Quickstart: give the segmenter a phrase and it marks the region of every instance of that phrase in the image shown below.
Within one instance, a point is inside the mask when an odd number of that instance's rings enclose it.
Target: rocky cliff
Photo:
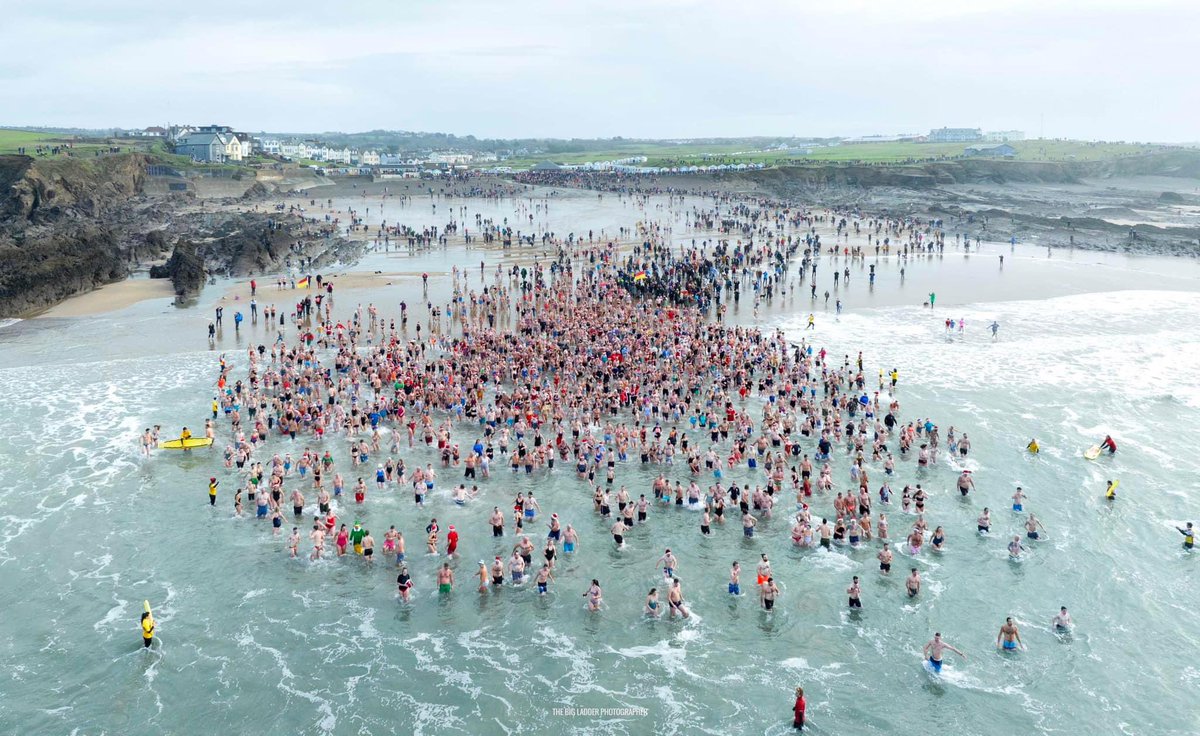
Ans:
[[[140,227],[147,204],[140,195],[148,159],[139,153],[90,159],[64,158],[36,160],[27,156],[0,156],[0,284],[0,316],[17,316],[44,309],[66,298],[124,278],[142,260],[158,257],[166,246],[164,239]]]
[[[141,193],[149,160],[143,153],[93,158],[62,158],[35,160],[27,156],[0,156],[0,218],[17,227],[52,223],[65,219],[98,218]]]
[[[1200,150],[1181,149],[1120,157],[1099,161],[1047,162],[978,158],[911,164],[854,164],[800,165],[761,170],[737,175],[781,196],[792,196],[809,188],[836,186],[859,187],[898,187],[926,189],[959,184],[1066,183],[1119,176],[1155,175],[1200,178]]]
[[[192,297],[203,287],[208,274],[258,275],[281,270],[302,257],[316,266],[357,257],[357,247],[330,233],[314,232],[297,218],[225,210],[194,212],[191,196],[146,194],[147,166],[155,161],[143,154],[126,154],[102,157],[37,159],[26,156],[0,156],[0,317],[22,316],[41,311],[62,300],[124,278],[147,261],[172,254],[166,263],[153,269],[152,276],[171,279],[177,296]],[[253,183],[240,201],[264,198],[277,184]]]
[[[1200,150],[1178,149],[1093,161],[1043,162],[979,158],[901,165],[826,164],[791,166],[732,175],[753,188],[786,200],[898,216],[943,220],[948,230],[1003,242],[1013,238],[1042,245],[1173,255],[1200,256],[1200,228],[1192,226],[1183,210],[1200,204],[1194,192],[1200,175]],[[1172,187],[1180,191],[1145,191],[1151,187]]]

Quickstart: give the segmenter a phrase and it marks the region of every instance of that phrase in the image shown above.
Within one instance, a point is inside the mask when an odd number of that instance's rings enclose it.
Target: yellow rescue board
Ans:
[[[186,440],[178,439],[160,442],[159,447],[162,449],[172,449],[176,450],[183,449],[188,449],[212,446],[213,440],[209,438],[190,438]]]

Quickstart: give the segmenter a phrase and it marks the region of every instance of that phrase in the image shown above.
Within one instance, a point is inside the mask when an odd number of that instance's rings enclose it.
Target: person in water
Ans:
[[[1035,437],[1034,439],[1031,439],[1027,446],[1027,450],[1032,454],[1038,454],[1040,450],[1040,447]]]
[[[1072,620],[1067,608],[1063,605],[1058,612],[1052,619],[1051,624],[1055,631],[1059,633],[1066,633],[1070,631],[1073,626]]]
[[[1117,484],[1112,480],[1108,480],[1105,494],[1105,499],[1110,502],[1116,500],[1116,490]]]
[[[1104,439],[1100,444],[1101,449],[1107,449],[1110,455],[1114,454],[1117,450],[1117,445],[1110,435],[1106,435]]]
[[[940,632],[935,632],[934,638],[926,644],[923,649],[923,654],[927,659],[932,669],[935,673],[940,673],[943,665],[943,651],[949,650],[957,654],[965,660],[966,654],[942,640]]]
[[[144,649],[151,647],[155,632],[155,621],[150,611],[144,611],[141,616],[141,624]]]
[[[1023,648],[1024,646],[1021,640],[1018,628],[1011,617],[1007,617],[1005,622],[1000,629],[996,641],[996,645],[1006,651],[1015,651],[1019,647]]]
[[[793,707],[793,728],[802,730],[805,722],[806,702],[803,689],[802,687],[797,687],[795,693],[795,701]]]
[[[646,599],[644,609],[644,613],[653,617],[657,617],[661,615],[661,612],[658,607],[659,605],[659,600],[657,588],[651,588]]]
[[[1181,528],[1177,527],[1177,529],[1184,537],[1183,548],[1190,550],[1194,548],[1194,540],[1195,534],[1192,522],[1187,522],[1186,528]]]

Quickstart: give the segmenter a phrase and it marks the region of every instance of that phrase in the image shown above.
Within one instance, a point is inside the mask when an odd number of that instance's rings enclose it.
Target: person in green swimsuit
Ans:
[[[443,594],[451,592],[454,579],[454,574],[450,567],[449,563],[445,562],[442,567],[438,572],[437,581],[438,579],[438,591]]]

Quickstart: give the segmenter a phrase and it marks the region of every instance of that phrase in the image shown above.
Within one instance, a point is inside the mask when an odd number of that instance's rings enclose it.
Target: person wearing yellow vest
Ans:
[[[1192,522],[1187,522],[1186,528],[1181,528],[1177,527],[1177,529],[1184,537],[1183,548],[1190,550],[1194,548],[1194,543],[1195,533]]]
[[[155,633],[155,622],[150,611],[144,611],[141,617],[142,634],[144,647],[150,647]]]

